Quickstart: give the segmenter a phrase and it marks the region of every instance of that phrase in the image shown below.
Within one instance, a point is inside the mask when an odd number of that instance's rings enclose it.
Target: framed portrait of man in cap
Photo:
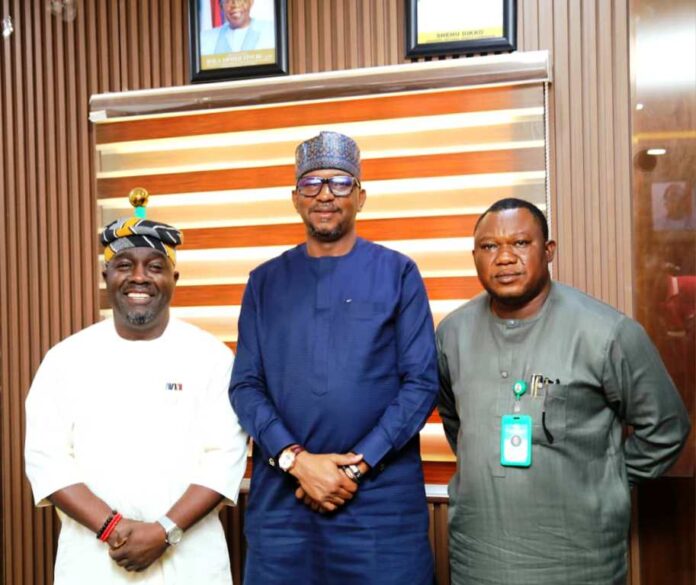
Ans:
[[[288,73],[287,44],[287,0],[189,0],[191,71],[191,82],[217,81]]]

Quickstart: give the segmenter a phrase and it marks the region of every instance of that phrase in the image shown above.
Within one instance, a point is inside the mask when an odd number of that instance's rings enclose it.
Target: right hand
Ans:
[[[295,462],[290,472],[293,476],[297,478],[303,491],[303,498],[307,497],[318,505],[323,511],[334,511],[352,498],[358,487],[340,468],[345,465],[358,464],[362,459],[362,455],[346,454],[312,454],[302,450],[296,457]]]
[[[111,548],[109,554],[116,563],[127,571],[134,571],[139,572],[145,570],[154,562],[158,560],[167,549],[166,535],[162,526],[155,522],[141,522],[123,518],[116,527],[121,529],[121,534],[125,535],[125,542],[115,548]]]
[[[116,550],[126,543],[131,532],[130,523],[127,519],[122,519],[113,530],[106,541],[111,550]]]

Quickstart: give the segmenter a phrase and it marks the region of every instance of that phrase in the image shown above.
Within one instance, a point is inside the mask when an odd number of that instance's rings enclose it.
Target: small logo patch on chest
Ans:
[[[181,383],[177,383],[169,382],[165,384],[165,390],[170,391],[182,391],[183,389],[183,384]]]

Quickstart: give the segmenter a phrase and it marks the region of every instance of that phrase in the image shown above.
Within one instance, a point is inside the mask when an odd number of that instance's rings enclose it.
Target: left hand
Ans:
[[[325,513],[320,503],[313,499],[309,497],[301,486],[298,486],[295,492],[295,497],[316,512]]]
[[[118,525],[119,533],[125,538],[125,542],[117,548],[109,550],[109,554],[116,563],[127,571],[142,571],[146,569],[154,562],[160,558],[167,548],[166,537],[163,527],[157,522],[140,522],[124,518]]]
[[[321,506],[324,511],[334,511],[351,499],[357,490],[357,485],[340,469],[345,465],[360,463],[362,455],[333,453],[325,454],[313,454],[307,451],[302,451],[297,454],[294,465],[290,468],[289,473],[295,477],[306,495]]]

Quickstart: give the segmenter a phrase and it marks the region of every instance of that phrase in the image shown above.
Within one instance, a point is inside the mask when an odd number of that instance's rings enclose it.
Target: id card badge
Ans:
[[[529,415],[516,414],[512,415],[503,415],[501,426],[501,465],[513,467],[528,467],[531,465],[532,451],[532,420]]]

